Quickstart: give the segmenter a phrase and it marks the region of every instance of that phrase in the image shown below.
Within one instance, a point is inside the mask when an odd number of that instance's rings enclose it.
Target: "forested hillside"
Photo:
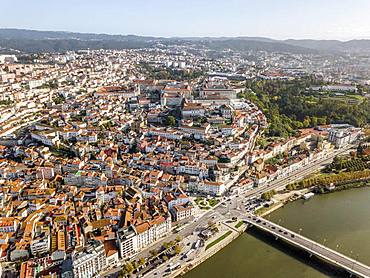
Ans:
[[[289,81],[273,80],[258,80],[248,81],[246,86],[249,91],[239,94],[239,97],[244,97],[253,101],[261,108],[268,118],[269,122],[271,123],[267,132],[269,136],[281,136],[286,137],[294,133],[296,129],[332,123],[347,123],[356,126],[363,126],[370,121],[370,108],[368,99],[362,96],[361,91],[356,94],[349,94],[342,97],[338,97],[328,92],[321,95],[306,89],[313,85],[322,85],[322,81],[309,77],[298,80]]]

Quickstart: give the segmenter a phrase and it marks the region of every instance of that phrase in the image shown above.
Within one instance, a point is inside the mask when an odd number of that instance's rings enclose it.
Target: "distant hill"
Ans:
[[[177,37],[169,38],[131,35],[118,35],[102,34],[53,31],[42,31],[4,28],[0,30],[0,48],[13,49],[25,52],[64,52],[68,50],[91,49],[130,49],[137,48],[152,47],[159,43],[163,43],[167,45],[190,43],[208,47],[215,50],[224,50],[229,49],[241,51],[259,50],[271,52],[305,53],[332,52],[370,52],[370,40],[353,40],[345,42],[333,40],[296,40],[292,39],[286,40],[277,40],[261,37]]]
[[[285,40],[284,42],[291,45],[309,48],[318,50],[323,51],[348,52],[366,52],[370,51],[370,40],[352,40],[344,42],[336,40],[295,40],[291,39],[289,40]]]
[[[63,52],[71,50],[77,50],[90,48],[91,49],[134,49],[147,47],[151,47],[152,44],[144,41],[140,41],[128,40],[124,41],[112,40],[91,40],[69,39],[0,39],[0,47],[8,49],[14,49],[18,50],[22,52],[30,53],[53,52]]]
[[[130,35],[117,35],[103,34],[85,33],[81,33],[58,31],[42,31],[21,29],[7,28],[0,28],[0,39],[32,39],[36,40],[55,39],[65,39],[90,40],[110,40],[125,41],[129,40],[140,41],[146,41],[156,39],[155,37],[150,37]]]
[[[285,52],[297,54],[306,53],[316,53],[316,50],[300,46],[296,46],[288,44],[278,41],[261,40],[257,40],[242,38],[228,38],[230,39],[218,40],[210,40],[203,43],[208,47],[212,49],[218,50],[222,50],[229,49],[240,51],[257,51],[261,50],[269,52]]]
[[[150,47],[152,44],[151,42],[157,38],[151,37],[144,37],[132,35],[115,35],[103,34],[81,33],[64,32],[54,31],[41,31],[18,29],[0,29],[0,46],[9,49],[16,49],[25,52],[63,52],[69,50],[75,50],[91,48],[92,49],[124,49]]]

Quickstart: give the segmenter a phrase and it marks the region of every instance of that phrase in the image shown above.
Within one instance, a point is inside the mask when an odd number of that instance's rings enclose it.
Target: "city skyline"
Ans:
[[[212,0],[135,0],[79,0],[75,1],[16,0],[3,2],[0,23],[0,277],[107,278],[156,278],[261,277],[265,278],[328,277],[370,277],[370,224],[368,220],[370,175],[370,16],[370,0]]]
[[[18,13],[5,13],[0,20],[0,27],[7,28],[76,32],[86,33],[127,34],[162,37],[201,37],[205,36],[218,37],[226,36],[231,37],[241,36],[262,37],[267,37],[275,39],[334,39],[339,40],[366,39],[370,38],[370,20],[365,14],[370,8],[370,2],[364,0],[356,1],[356,5],[347,0],[336,1],[330,0],[324,2],[316,0],[307,3],[303,1],[285,0],[278,3],[268,0],[258,3],[249,0],[215,1],[205,0],[197,1],[191,0],[184,3],[176,3],[166,0],[157,1],[153,4],[146,1],[137,1],[133,3],[126,1],[110,1],[110,5],[96,1],[84,1],[73,2],[69,0],[58,3],[46,3],[42,1],[35,1],[29,2],[21,0],[16,2],[2,4],[5,10],[16,10]]]

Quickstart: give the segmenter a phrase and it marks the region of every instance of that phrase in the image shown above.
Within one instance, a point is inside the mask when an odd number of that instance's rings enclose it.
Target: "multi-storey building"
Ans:
[[[131,257],[137,253],[138,249],[137,235],[136,231],[133,226],[129,226],[119,230],[117,233],[117,240],[121,258],[127,258]]]
[[[106,256],[103,244],[99,241],[94,241],[87,246],[82,252],[77,251],[73,254],[72,259],[73,273],[75,278],[86,278],[95,277],[102,269],[106,267]]]

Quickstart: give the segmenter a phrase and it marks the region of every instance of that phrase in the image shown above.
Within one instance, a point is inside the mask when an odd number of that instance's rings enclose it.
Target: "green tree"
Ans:
[[[326,125],[327,123],[327,118],[325,117],[319,117],[317,118],[318,124],[319,125]]]
[[[162,245],[162,249],[164,250],[170,248],[172,246],[171,242],[164,242]]]
[[[54,98],[53,97],[53,101],[56,105],[64,103],[65,99],[63,96],[58,96]]]
[[[166,125],[169,126],[175,126],[176,124],[176,118],[173,116],[168,116],[166,119]]]
[[[330,123],[348,123],[357,126],[363,126],[370,121],[370,115],[369,102],[365,99],[358,103],[346,102],[339,98],[328,98],[312,91],[308,91],[307,88],[313,85],[323,85],[323,82],[312,76],[306,76],[299,79],[283,81],[279,80],[248,80],[246,83],[246,88],[245,92],[239,93],[237,97],[242,97],[250,100],[256,104],[265,114],[270,124],[266,133],[268,136],[282,136],[284,137],[294,135],[295,129],[306,127],[313,127]]]
[[[121,269],[118,274],[118,278],[123,278],[127,275],[127,271],[125,269]]]
[[[174,248],[174,252],[176,255],[180,254],[182,249],[181,248],[177,243]]]
[[[135,269],[132,263],[131,262],[127,262],[125,265],[124,269],[128,272],[126,273],[132,273]]]
[[[139,265],[141,266],[145,264],[145,259],[144,258],[140,258],[138,261]]]
[[[271,199],[276,193],[276,191],[274,190],[270,190],[272,191],[264,192],[261,196],[261,198],[264,200],[271,200]]]
[[[270,200],[271,198],[271,196],[269,192],[266,192],[262,194],[261,197],[263,200]]]
[[[303,122],[303,126],[306,127],[310,127],[311,122],[310,117],[306,116]]]
[[[154,249],[155,250],[150,250],[149,253],[152,254],[150,255],[154,257],[158,255],[158,251]]]
[[[311,120],[311,124],[313,127],[317,127],[318,125],[318,118],[316,116],[312,116]]]

